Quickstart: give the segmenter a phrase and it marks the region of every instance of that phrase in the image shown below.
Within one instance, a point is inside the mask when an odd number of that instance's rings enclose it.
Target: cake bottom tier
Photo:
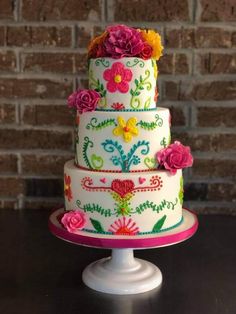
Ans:
[[[66,162],[64,169],[65,207],[67,211],[75,210],[80,212],[83,223],[80,230],[95,233],[117,235],[139,235],[157,233],[171,229],[178,226],[182,221],[183,184],[182,171],[178,170],[176,174],[172,175],[167,171],[163,170],[159,170],[147,172],[117,173],[109,172],[97,172],[80,169],[74,165],[74,160]]]

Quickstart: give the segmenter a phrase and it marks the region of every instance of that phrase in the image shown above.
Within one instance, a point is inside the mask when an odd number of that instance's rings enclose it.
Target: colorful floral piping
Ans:
[[[119,109],[119,112],[140,112],[153,111],[157,111],[158,107],[153,108],[139,109]],[[106,112],[104,111],[113,112],[117,110],[112,109],[97,108],[95,108],[97,109],[94,111],[102,111]]]
[[[170,227],[162,229],[158,231],[143,232],[139,232],[135,235],[138,236],[145,235],[158,234],[164,232],[169,231],[175,228],[176,228],[182,224],[183,220],[183,216],[182,216],[180,221],[174,225]],[[107,232],[109,231],[105,232],[107,231],[100,232],[96,230],[93,230],[85,228],[82,231],[91,233],[96,234],[113,235],[115,235],[111,232]]]

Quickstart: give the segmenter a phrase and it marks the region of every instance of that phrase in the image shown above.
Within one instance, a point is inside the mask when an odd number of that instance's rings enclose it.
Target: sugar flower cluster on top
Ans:
[[[109,26],[101,35],[94,38],[90,43],[88,49],[88,57],[91,58],[110,57],[116,59],[127,57],[137,57],[141,58],[145,60],[152,58],[158,60],[162,55],[163,47],[161,43],[161,38],[159,34],[153,30],[147,30],[137,29],[123,25],[116,25],[114,26]]]

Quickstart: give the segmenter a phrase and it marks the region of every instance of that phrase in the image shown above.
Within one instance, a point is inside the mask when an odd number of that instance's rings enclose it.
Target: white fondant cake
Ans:
[[[152,59],[145,60],[135,57],[130,57],[118,59],[104,58],[91,59],[89,62],[89,88],[101,92],[102,96],[97,108],[116,110],[117,106],[115,105],[118,103],[123,106],[123,109],[130,109],[134,110],[141,109],[156,108],[156,86],[157,70],[156,61]],[[118,84],[111,85],[114,76]]]
[[[66,181],[70,176],[70,183],[66,188],[71,190],[72,199],[69,197],[65,197],[65,205],[67,210],[81,209],[86,215],[86,219],[85,230],[89,232],[102,232],[114,234],[120,234],[124,233],[131,234],[155,233],[160,231],[177,225],[181,222],[182,216],[182,199],[183,195],[182,178],[182,171],[178,170],[174,176],[164,170],[139,173],[121,173],[115,174],[111,172],[96,172],[79,169],[74,165],[74,161],[70,161],[65,164],[64,172]]]
[[[156,168],[156,152],[167,146],[170,142],[169,110],[164,108],[158,108],[150,111],[140,112],[123,111],[119,112],[113,111],[109,112],[103,111],[94,111],[81,114],[77,113],[77,129],[76,152],[76,164],[81,167],[92,170],[119,171],[123,172],[148,170]],[[122,131],[125,126],[128,128],[130,123],[134,129],[129,132]]]
[[[78,90],[68,97],[68,106],[77,108],[76,121],[76,148],[75,161],[66,162],[64,169],[65,213],[61,221],[69,232],[76,232],[80,230],[96,234],[125,235],[141,235],[145,233],[158,233],[171,228],[175,228],[182,220],[183,186],[182,168],[192,165],[192,158],[189,147],[184,147],[181,143],[177,142],[170,144],[170,114],[168,109],[156,107],[156,103],[158,94],[156,86],[157,68],[156,62],[161,55],[162,48],[159,35],[153,30],[142,31],[127,27],[123,25],[118,25],[107,29],[104,33],[93,40],[89,47],[89,90]]]

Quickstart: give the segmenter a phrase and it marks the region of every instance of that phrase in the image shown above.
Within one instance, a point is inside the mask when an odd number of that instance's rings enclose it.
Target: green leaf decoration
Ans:
[[[163,119],[158,116],[160,115],[156,114],[155,117],[155,121],[149,122],[148,122],[141,120],[136,124],[137,126],[140,125],[140,127],[148,131],[154,130],[155,128],[160,127],[163,125]],[[148,107],[148,102],[147,105]],[[150,106],[150,103],[149,104]]]
[[[105,232],[100,222],[94,219],[90,218],[90,220],[95,230],[100,233],[104,233]]]
[[[85,162],[88,167],[88,168],[92,169],[93,168],[91,164],[90,163],[89,159],[87,155],[87,151],[89,147],[92,148],[93,146],[93,142],[91,141],[90,140],[88,137],[84,137],[83,149],[82,150],[83,158]]]
[[[159,232],[162,228],[167,216],[165,214],[162,218],[157,221],[152,230],[154,232]]]
[[[149,92],[152,88],[152,85],[150,81],[148,80],[150,76],[150,72],[149,70],[145,70],[145,75],[147,75],[143,78],[141,74],[138,81],[138,79],[136,79],[134,80],[136,88],[133,91],[131,88],[130,93],[132,97],[131,96],[130,104],[131,108],[136,109],[137,109],[141,106],[140,99],[139,99],[136,97],[140,95],[140,91],[144,90],[145,87]]]
[[[113,118],[107,119],[98,123],[97,118],[93,117],[94,118],[91,118],[90,122],[86,125],[86,129],[91,130],[95,130],[97,131],[110,126],[117,126],[117,124],[115,120],[115,118]]]

